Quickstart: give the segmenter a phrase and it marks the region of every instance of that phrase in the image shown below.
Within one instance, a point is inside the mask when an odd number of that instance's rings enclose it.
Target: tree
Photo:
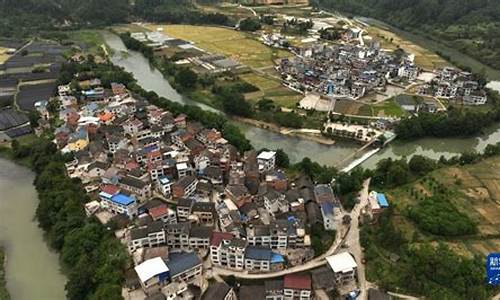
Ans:
[[[283,149],[277,149],[276,152],[276,165],[279,167],[284,168],[288,168],[290,164],[290,161],[288,156],[284,151]]]
[[[276,107],[273,101],[273,100],[266,98],[261,98],[257,103],[257,107],[260,111],[264,112],[269,111],[273,111]]]
[[[251,31],[251,32],[255,31],[260,30],[262,26],[261,25],[260,20],[257,18],[246,18],[242,20],[241,20],[239,25],[239,29],[243,31]]]
[[[187,68],[183,68],[177,72],[175,76],[175,82],[177,83],[184,89],[194,88],[196,85],[198,78],[197,74],[191,70]]]
[[[410,170],[411,171],[417,175],[423,175],[428,173],[436,168],[436,164],[434,160],[420,155],[414,155],[410,160],[408,165]]]

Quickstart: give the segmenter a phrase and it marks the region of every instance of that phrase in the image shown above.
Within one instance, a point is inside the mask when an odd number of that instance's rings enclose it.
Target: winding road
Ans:
[[[233,276],[242,279],[263,279],[279,277],[289,274],[306,271],[325,265],[327,262],[326,257],[335,254],[346,241],[349,247],[349,251],[352,251],[355,258],[358,264],[358,272],[358,276],[360,284],[365,290],[362,291],[366,294],[366,284],[364,272],[364,266],[361,262],[362,258],[361,248],[359,244],[359,225],[358,218],[362,210],[368,203],[368,193],[370,180],[366,180],[363,185],[363,189],[360,193],[360,201],[353,209],[350,214],[352,220],[350,226],[346,226],[342,224],[342,218],[339,218],[339,223],[338,228],[340,228],[339,232],[337,232],[335,240],[330,248],[323,254],[302,265],[289,268],[285,270],[275,272],[251,274],[246,271],[237,271],[213,266],[214,275],[225,276]],[[341,216],[346,214],[344,211]]]

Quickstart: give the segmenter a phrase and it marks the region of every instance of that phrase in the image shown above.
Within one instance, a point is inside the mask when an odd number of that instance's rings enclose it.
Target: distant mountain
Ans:
[[[313,0],[313,5],[326,9],[332,9],[354,15],[372,17],[386,22],[398,27],[419,32],[437,40],[444,42],[474,57],[495,68],[500,69],[500,1],[496,0]]]
[[[87,0],[83,1],[69,0],[0,0],[0,35],[4,36],[23,35],[24,32],[29,32],[35,29],[40,30],[47,30],[51,29],[55,26],[59,26],[71,24],[87,24],[105,25],[120,22],[125,22],[129,14],[130,8],[128,0]]]

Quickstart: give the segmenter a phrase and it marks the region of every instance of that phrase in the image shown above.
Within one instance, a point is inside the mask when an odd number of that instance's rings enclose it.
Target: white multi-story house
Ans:
[[[276,152],[274,151],[262,151],[257,157],[257,159],[259,167],[259,172],[263,173],[265,172],[272,171],[275,167],[276,156]]]
[[[160,193],[164,196],[168,198],[171,196],[172,191],[171,187],[173,184],[173,182],[166,176],[162,176],[158,178],[157,183],[157,188]]]
[[[289,274],[284,277],[283,292],[285,300],[296,300],[294,299],[303,300],[308,300],[312,298],[312,283],[311,278],[309,274]]]
[[[129,218],[133,218],[137,216],[137,201],[133,195],[126,195],[118,192],[116,189],[114,193],[107,191],[102,191],[98,194],[101,200],[101,206],[105,209],[114,214],[126,214]]]
[[[245,252],[245,269],[253,271],[260,271],[265,272],[270,271],[271,265],[272,253],[271,249],[267,248],[251,246],[247,246]]]
[[[343,284],[347,282],[355,280],[357,269],[357,263],[349,252],[343,252],[338,254],[337,254],[326,257],[328,263],[334,273],[334,279],[337,284]]]
[[[166,224],[164,228],[166,236],[167,241],[167,245],[172,249],[182,250],[186,250],[190,248],[189,240],[189,236],[191,227],[191,224],[187,222],[172,224]]]
[[[130,237],[128,243],[128,247],[131,252],[144,247],[153,247],[167,243],[166,242],[166,237],[165,232],[163,228],[164,224],[162,221],[155,221],[146,226],[138,228],[135,228],[130,231]]]
[[[241,239],[235,238],[233,234],[229,233],[217,232],[213,232],[212,239],[210,249],[210,257],[213,264],[217,266],[238,270],[244,270],[244,262],[246,242]]]

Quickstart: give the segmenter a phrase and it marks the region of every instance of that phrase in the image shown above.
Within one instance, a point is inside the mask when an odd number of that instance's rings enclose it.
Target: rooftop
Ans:
[[[326,257],[327,262],[335,273],[343,272],[349,272],[358,267],[354,259],[350,253],[346,252],[342,252],[342,253]]]
[[[311,288],[311,279],[310,275],[302,274],[289,274],[284,277],[284,288],[304,290],[310,290]]]
[[[167,272],[169,272],[169,269],[162,258],[158,257],[151,259],[145,261],[134,268],[139,277],[142,282],[145,282],[157,275]]]

